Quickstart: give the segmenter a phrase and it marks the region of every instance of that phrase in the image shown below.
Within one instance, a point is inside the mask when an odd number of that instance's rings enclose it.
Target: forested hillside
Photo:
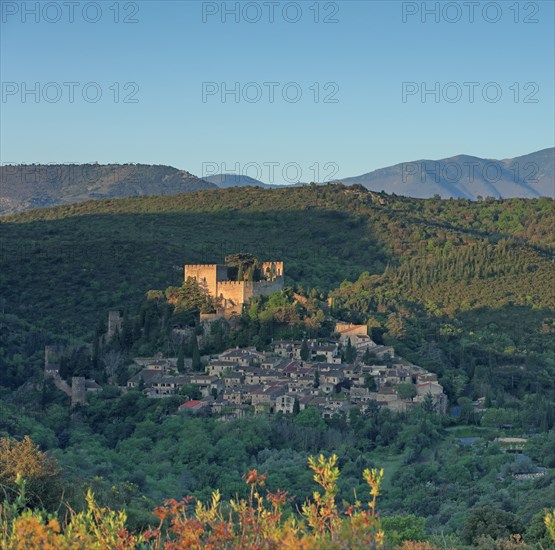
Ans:
[[[0,284],[4,311],[36,325],[58,330],[90,331],[91,324],[108,308],[125,308],[138,303],[147,288],[163,288],[180,281],[182,264],[220,261],[227,254],[245,250],[265,259],[283,259],[288,283],[328,290],[347,280],[355,280],[363,272],[381,275],[388,265],[410,286],[420,286],[418,271],[426,270],[425,278],[434,278],[432,295],[419,297],[439,302],[445,311],[508,303],[542,306],[553,306],[553,287],[546,283],[552,268],[550,254],[555,244],[553,201],[548,199],[475,202],[460,200],[418,200],[370,193],[362,189],[334,185],[281,190],[231,189],[186,194],[175,197],[145,197],[116,200],[105,200],[32,211],[0,220],[2,280]],[[470,290],[461,295],[459,286],[470,282]],[[406,287],[402,297],[409,298]]]

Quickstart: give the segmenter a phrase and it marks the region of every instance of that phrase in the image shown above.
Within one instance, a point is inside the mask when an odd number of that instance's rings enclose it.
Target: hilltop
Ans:
[[[277,186],[265,183],[249,176],[230,173],[225,174],[218,174],[205,177],[204,180],[215,184],[220,188],[237,187],[244,187],[248,186],[264,188],[272,188]]]
[[[185,171],[168,166],[137,164],[22,164],[0,166],[1,193],[0,198],[0,215],[8,214],[41,207],[82,202],[93,199],[151,195],[172,195],[205,189],[214,189],[218,187]]]

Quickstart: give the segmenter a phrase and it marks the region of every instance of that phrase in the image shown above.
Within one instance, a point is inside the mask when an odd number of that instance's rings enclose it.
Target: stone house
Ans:
[[[211,376],[221,376],[227,372],[229,372],[235,368],[237,364],[225,361],[211,361],[205,368],[206,373]]]
[[[436,411],[441,414],[445,414],[446,413],[448,401],[441,385],[437,382],[433,381],[428,381],[430,382],[418,383],[415,385],[417,393],[416,397],[412,400],[416,403],[422,403],[426,398],[426,396],[431,395]]]
[[[320,373],[320,384],[331,384],[337,387],[342,383],[344,379],[344,375],[342,371],[338,369],[334,369]]]
[[[314,360],[318,357],[323,357],[325,362],[330,363],[337,364],[341,364],[341,355],[339,351],[338,346],[334,344],[321,344],[319,345],[314,345],[310,346],[311,359]]]
[[[274,352],[279,356],[287,358],[294,358],[297,347],[299,351],[302,344],[300,341],[280,340],[273,342]],[[300,350],[298,359],[300,359]]]
[[[233,371],[228,372],[223,375],[224,384],[226,388],[237,387],[242,385],[244,381],[244,375]]]
[[[127,387],[131,389],[139,387],[142,381],[145,388],[149,388],[155,383],[162,379],[165,375],[164,373],[158,370],[143,369],[138,373],[131,377],[127,382]]]
[[[295,402],[297,396],[289,394],[285,394],[276,398],[274,408],[274,412],[281,412],[285,414],[293,414],[294,410]]]
[[[265,388],[261,386],[254,388],[251,392],[251,403],[254,407],[256,413],[269,413],[271,414],[275,412],[275,401],[281,396],[287,393],[287,386],[280,384],[276,384]]]
[[[358,349],[369,347],[375,347],[376,345],[370,338],[368,335],[368,329],[367,325],[357,325],[350,323],[337,322],[335,326],[335,332],[339,334],[339,342],[342,346],[346,346],[349,340],[351,341],[351,345]]]
[[[190,378],[186,375],[170,376],[172,375],[163,375],[156,380],[154,380],[150,386],[148,393],[149,397],[169,396],[168,395],[176,394],[180,387],[186,384],[190,383]]]
[[[260,354],[249,349],[244,349],[236,348],[234,349],[226,350],[218,356],[219,361],[226,362],[236,365],[246,366],[250,366],[254,363],[259,361],[261,358]]]
[[[273,370],[280,370],[284,368],[287,363],[285,358],[277,356],[266,355],[260,362],[261,368]]]
[[[251,404],[252,395],[251,392],[251,388],[244,386],[238,386],[234,387],[225,387],[223,394],[223,399],[235,404]]]

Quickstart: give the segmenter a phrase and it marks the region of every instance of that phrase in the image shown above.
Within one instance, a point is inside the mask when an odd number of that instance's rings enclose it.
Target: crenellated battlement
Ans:
[[[213,297],[221,300],[223,309],[228,316],[234,313],[240,313],[245,305],[252,297],[266,295],[283,290],[284,272],[283,262],[269,261],[260,264],[260,274],[263,280],[257,281],[245,281],[229,280],[227,264],[185,264],[184,269],[184,280],[190,277],[196,280],[200,287],[204,289]]]
[[[223,287],[231,288],[235,287],[240,288],[238,287],[243,287],[250,282],[246,281],[232,281],[226,280],[228,281],[218,281],[218,288]]]

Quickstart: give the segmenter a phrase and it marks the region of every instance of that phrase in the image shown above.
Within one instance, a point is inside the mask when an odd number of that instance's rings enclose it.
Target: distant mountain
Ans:
[[[279,187],[279,186],[268,184],[251,177],[243,175],[229,173],[227,174],[219,174],[210,176],[203,178],[204,180],[214,184],[220,188],[239,187],[244,187],[249,186],[263,188],[270,188]]]
[[[207,189],[217,189],[216,185],[199,178],[186,171],[162,165],[126,164],[60,164],[56,165],[29,164],[0,166],[0,216],[34,208],[81,202],[93,199],[151,195],[171,195]]]
[[[435,161],[431,160],[418,160],[380,169],[355,177],[346,178],[338,181],[347,185],[360,184],[371,190],[418,198],[428,198],[438,195],[443,198],[455,197],[473,199],[490,196],[498,198],[531,198],[543,196],[555,197],[555,148],[549,148],[527,155],[510,159],[498,160],[462,155]]]
[[[286,186],[266,183],[251,177],[237,174],[218,174],[201,179],[186,171],[163,165],[121,164],[66,164],[52,165],[31,164],[0,166],[0,216],[35,208],[83,202],[94,199],[152,195],[172,195],[201,190],[251,186],[265,189],[286,187],[293,188],[307,185],[300,183]],[[360,184],[373,191],[417,198],[430,198],[434,196],[474,199],[491,196],[497,198],[534,198],[545,196],[555,198],[555,147],[515,158],[499,160],[462,155],[440,160],[419,160],[404,163],[336,181],[348,185]]]

